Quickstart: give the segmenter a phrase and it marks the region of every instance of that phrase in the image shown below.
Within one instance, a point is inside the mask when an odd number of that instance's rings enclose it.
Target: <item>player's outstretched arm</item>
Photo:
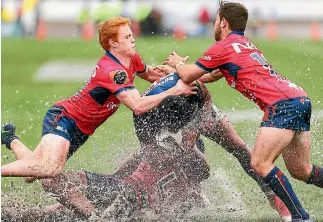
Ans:
[[[182,58],[184,57],[179,56],[176,52],[172,52],[172,54],[168,56],[166,60],[162,63],[172,67],[175,68],[178,74],[183,81],[187,83],[193,82],[193,81],[198,79],[207,72],[195,64],[185,64],[185,63],[188,59],[188,57]]]
[[[221,71],[217,69],[212,72],[208,73],[207,73],[201,76],[198,80],[204,83],[209,83],[214,82],[222,78],[223,76],[224,75],[220,72]]]
[[[149,111],[159,105],[160,102],[165,98],[172,95],[189,95],[196,94],[197,87],[186,84],[182,81],[178,81],[176,85],[172,88],[166,91],[156,95],[149,96],[145,96],[141,97],[138,90],[136,89],[135,89],[124,91],[118,94],[117,97],[119,100],[136,114],[142,114]]]

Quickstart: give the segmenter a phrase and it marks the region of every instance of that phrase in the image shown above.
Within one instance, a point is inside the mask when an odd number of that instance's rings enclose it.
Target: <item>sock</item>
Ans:
[[[308,213],[304,210],[301,204],[293,190],[291,185],[288,179],[283,173],[280,169],[275,166],[268,175],[264,178],[264,182],[267,183],[276,194],[285,204],[289,210],[291,214],[293,219],[309,219],[309,217]]]
[[[10,135],[12,136],[9,136],[5,144],[8,149],[12,149],[10,147],[11,142],[15,139],[18,139],[19,141],[19,137],[15,135]]]
[[[312,184],[317,186],[321,188],[323,188],[323,168],[319,167],[318,167],[315,165],[313,165],[313,167],[310,177],[308,179],[307,184]]]

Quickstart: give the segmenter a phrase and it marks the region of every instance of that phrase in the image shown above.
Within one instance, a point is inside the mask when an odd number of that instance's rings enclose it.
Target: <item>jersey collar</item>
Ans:
[[[122,65],[120,61],[112,54],[111,53],[110,51],[106,51],[106,55],[112,59],[114,61],[121,65]]]
[[[244,33],[245,32],[237,30],[233,30],[231,33],[230,32],[228,36],[230,36],[232,34],[242,35],[243,37]]]

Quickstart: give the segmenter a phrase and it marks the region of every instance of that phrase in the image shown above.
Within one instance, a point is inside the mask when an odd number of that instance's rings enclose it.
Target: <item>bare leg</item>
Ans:
[[[94,207],[85,195],[84,193],[87,185],[87,181],[84,171],[73,173],[62,173],[58,176],[52,179],[43,179],[43,185],[44,189],[48,192],[54,193],[59,199],[59,202],[65,206],[65,207],[74,209],[83,216],[88,217],[95,211]],[[59,207],[61,205],[56,205]]]
[[[66,161],[67,155],[69,148],[70,142],[64,138],[56,135],[50,134],[46,134],[42,139],[40,143],[33,153],[25,158],[21,159],[5,165],[1,169],[1,175],[4,177],[12,176],[23,177],[29,177],[44,178],[55,177],[60,173],[64,166]]]
[[[274,165],[274,162],[284,149],[290,145],[295,134],[295,131],[285,129],[281,129],[270,127],[261,127],[257,135],[256,140],[255,147],[252,154],[251,165],[256,172],[261,176],[262,176],[264,180],[280,198],[285,204],[288,208],[291,214],[293,219],[309,219],[308,213],[304,210],[293,189],[288,179],[280,169]]]
[[[235,158],[236,157],[244,171],[252,178],[256,181],[269,200],[273,199],[274,194],[270,188],[263,182],[262,178],[253,171],[250,165],[252,151],[247,145],[240,137],[235,130],[227,117],[222,114],[220,110],[215,107],[211,107],[210,103],[205,105],[204,109],[203,118],[200,125],[201,129],[201,134],[220,145],[228,152],[232,154]]]
[[[203,108],[203,118],[200,125],[201,129],[201,134],[205,136],[223,147],[227,152],[232,153],[233,156],[236,157],[244,171],[252,178],[256,181],[259,186],[266,196],[269,201],[271,206],[276,209],[284,221],[290,221],[290,213],[286,206],[267,184],[263,180],[259,175],[255,173],[250,164],[251,162],[251,155],[252,151],[243,140],[239,136],[226,116],[223,115],[219,109],[215,106],[210,104],[206,104]]]
[[[14,139],[10,144],[10,148],[13,152],[17,160],[24,159],[22,158],[27,158],[29,156],[33,153],[27,146],[18,139]],[[33,177],[26,177],[24,178],[25,182],[30,183],[35,181],[37,179]]]
[[[20,141],[21,140],[16,139],[11,142],[10,147],[16,157],[17,160],[19,160],[31,155],[32,153],[33,152]]]
[[[323,171],[322,167],[320,167],[310,164],[310,131],[302,131],[300,132],[296,132],[293,138],[291,143],[283,152],[283,157],[287,168],[290,173],[294,178],[305,182],[311,184],[313,184],[323,189]]]

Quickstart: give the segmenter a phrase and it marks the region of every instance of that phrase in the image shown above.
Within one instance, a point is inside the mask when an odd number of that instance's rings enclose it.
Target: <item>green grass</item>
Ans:
[[[99,59],[103,52],[96,41],[86,42],[77,39],[67,40],[48,40],[41,42],[31,39],[2,39],[2,88],[1,111],[2,123],[6,121],[14,121],[17,125],[18,133],[27,146],[34,148],[40,140],[41,134],[42,119],[46,111],[53,103],[59,99],[67,97],[76,91],[83,84],[79,82],[71,83],[42,83],[33,81],[32,77],[42,63],[53,60],[62,59]],[[313,109],[323,109],[322,95],[323,71],[323,42],[315,43],[304,41],[272,41],[254,40],[256,44],[266,57],[281,74],[291,79],[296,83],[301,85],[309,94],[313,102]],[[91,171],[106,173],[112,172],[116,165],[123,157],[139,147],[138,142],[134,135],[131,114],[125,107],[121,107],[113,117],[109,119],[67,163],[66,169],[85,169]],[[267,203],[259,189],[251,179],[247,177],[239,167],[238,162],[216,145],[207,141],[207,156],[213,168],[220,167],[227,171],[229,176],[242,194],[248,212],[259,212],[251,217],[258,218],[278,218],[274,212]],[[190,55],[190,62],[194,62],[208,47],[212,43],[212,39],[188,39],[179,43],[168,37],[154,38],[137,39],[137,47],[147,64],[160,64],[173,49],[181,55]],[[222,110],[258,108],[252,103],[227,86],[224,79],[209,86],[213,96],[213,100]],[[33,204],[46,201],[39,183],[31,184],[25,184],[20,178],[2,178],[2,193],[17,196],[24,201]],[[318,221],[323,221],[323,191],[312,186],[307,186],[301,182],[292,180],[294,186],[304,205]],[[313,125],[312,161],[317,164],[323,165],[323,152],[322,148],[323,128],[323,123],[322,119]],[[252,146],[258,123],[251,122],[235,124],[235,127],[242,138]],[[14,161],[14,156],[6,149],[2,148],[2,164]],[[136,80],[136,85],[141,92],[150,84],[140,80]],[[286,171],[280,158],[278,164]]]

